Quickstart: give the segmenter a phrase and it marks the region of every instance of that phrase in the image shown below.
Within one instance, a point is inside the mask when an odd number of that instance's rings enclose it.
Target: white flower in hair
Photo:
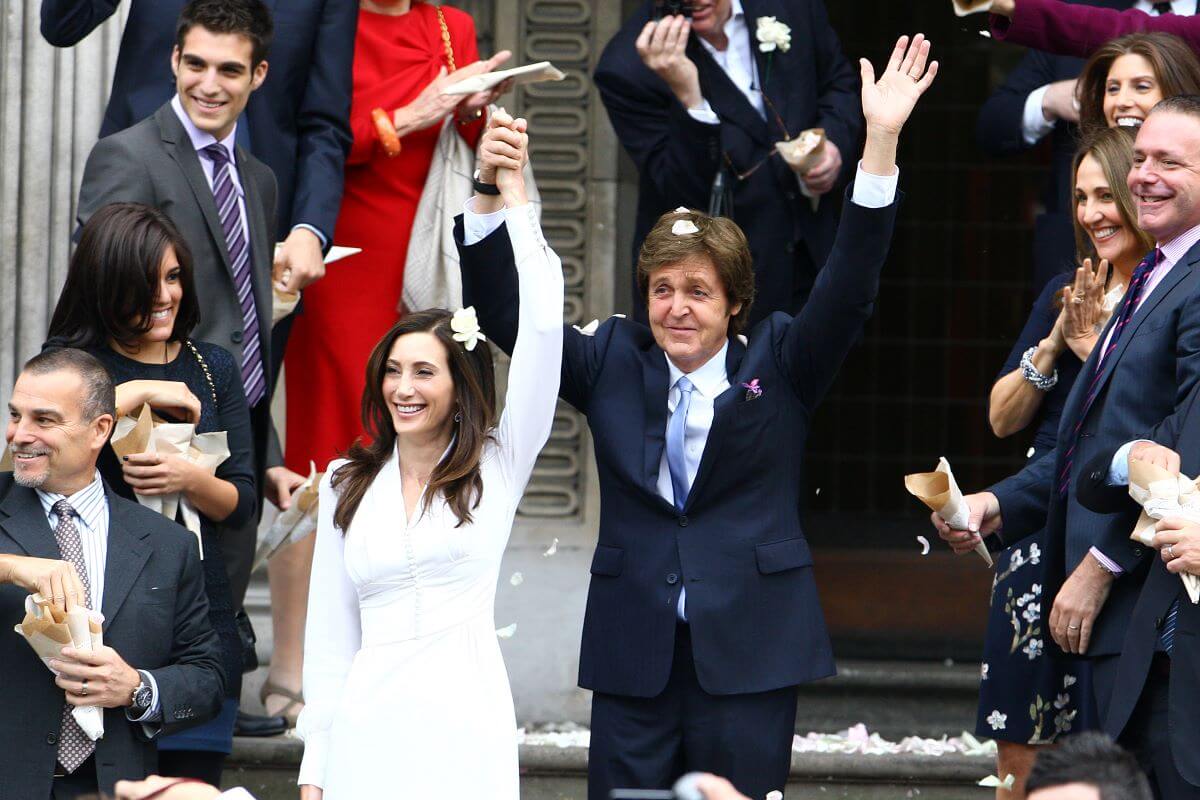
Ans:
[[[467,351],[472,351],[480,339],[486,341],[486,337],[482,333],[479,325],[474,307],[469,306],[454,313],[450,324],[453,332],[452,339],[462,343]]]
[[[699,229],[691,219],[680,219],[673,223],[671,231],[673,235],[680,236],[698,233]],[[673,213],[690,213],[690,209],[680,206],[675,209]]]
[[[786,52],[790,49],[791,39],[790,27],[784,23],[778,21],[775,16],[762,16],[757,19],[756,39],[759,43],[759,50],[764,53],[772,52],[778,48],[782,52]]]

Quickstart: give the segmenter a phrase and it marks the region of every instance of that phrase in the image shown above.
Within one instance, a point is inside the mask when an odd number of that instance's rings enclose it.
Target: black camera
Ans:
[[[654,20],[660,20],[666,16],[681,15],[689,19],[692,17],[693,9],[691,0],[655,0],[654,9]]]

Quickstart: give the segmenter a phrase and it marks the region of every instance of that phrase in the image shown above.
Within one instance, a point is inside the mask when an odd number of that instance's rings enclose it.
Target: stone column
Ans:
[[[22,363],[40,348],[67,269],[78,188],[87,155],[96,140],[108,94],[124,17],[120,12],[74,48],[58,50],[46,43],[39,33],[40,0],[5,0],[0,16],[0,262],[0,397],[7,398]]]

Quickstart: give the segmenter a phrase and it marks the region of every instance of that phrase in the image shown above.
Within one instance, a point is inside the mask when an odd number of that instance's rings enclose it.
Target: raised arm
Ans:
[[[121,0],[42,0],[40,26],[42,36],[50,44],[56,47],[69,47],[78,43],[113,14]]]
[[[867,138],[850,202],[845,203],[833,250],[802,312],[789,323],[778,354],[798,393],[810,408],[815,407],[832,382],[837,371],[871,313],[879,284],[879,277],[890,243],[895,218],[896,152],[899,134],[920,96],[929,88],[937,72],[937,61],[927,62],[931,44],[919,33],[910,41],[906,35],[898,40],[888,64],[877,82],[869,61],[860,60],[863,84],[862,104],[867,123]]]
[[[332,723],[354,658],[361,647],[361,625],[357,591],[345,569],[345,535],[333,525],[337,497],[331,485],[332,476],[342,461],[332,463],[319,485],[318,523],[310,584],[309,601],[305,630],[303,688],[306,704],[298,719],[297,732],[306,744],[297,782],[308,797],[320,797],[320,792],[305,791],[305,785],[321,790],[324,786]]]
[[[992,35],[997,39],[1056,54],[1086,58],[1105,42],[1128,33],[1154,31],[1173,34],[1180,37],[1194,50],[1200,51],[1200,17],[1170,14],[1155,16],[1133,9],[1122,11],[1108,8],[1071,4],[1057,0],[994,0],[990,22]]]
[[[498,430],[502,456],[513,497],[518,499],[532,471],[535,461],[551,430],[558,393],[562,357],[564,285],[560,260],[543,238],[535,209],[527,199],[522,170],[527,159],[528,141],[524,120],[512,120],[503,112],[496,112],[501,122],[510,122],[514,143],[495,141],[492,152],[498,150],[507,163],[495,171],[518,280],[518,318],[516,338],[512,349],[505,403]]]

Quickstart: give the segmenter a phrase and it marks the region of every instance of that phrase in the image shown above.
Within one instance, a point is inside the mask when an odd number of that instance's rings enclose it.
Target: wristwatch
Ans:
[[[497,196],[502,194],[496,184],[486,183],[480,180],[480,170],[476,169],[473,175],[473,187],[476,192],[485,195]]]
[[[140,681],[137,687],[133,691],[131,697],[131,704],[134,710],[144,714],[151,706],[153,699],[153,693],[151,688],[144,673],[139,670]]]

